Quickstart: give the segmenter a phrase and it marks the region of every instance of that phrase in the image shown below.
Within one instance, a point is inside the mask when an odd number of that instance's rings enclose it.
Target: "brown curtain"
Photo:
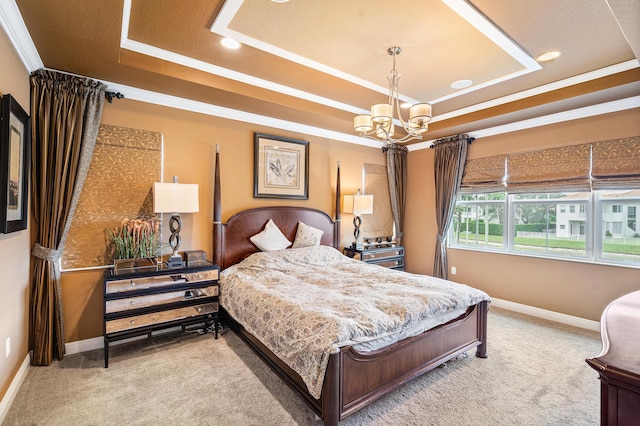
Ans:
[[[403,239],[404,222],[406,202],[407,172],[407,158],[408,148],[404,146],[393,143],[381,148],[386,155],[386,160],[387,174],[392,213],[395,226],[396,242],[398,245],[402,245]]]
[[[32,229],[34,245],[32,251],[31,304],[30,311],[30,335],[33,348],[32,365],[49,365],[54,357],[62,359],[64,352],[64,335],[59,263],[66,236],[87,174],[94,148],[105,95],[105,85],[92,80],[48,70],[38,70],[31,74],[32,161],[32,206],[35,225]]]
[[[456,200],[462,179],[468,146],[474,139],[464,134],[438,140],[434,143],[435,155],[434,159],[436,199],[435,205],[436,209],[436,221],[438,229],[433,276],[448,279],[448,271],[446,245],[447,231],[452,219]]]

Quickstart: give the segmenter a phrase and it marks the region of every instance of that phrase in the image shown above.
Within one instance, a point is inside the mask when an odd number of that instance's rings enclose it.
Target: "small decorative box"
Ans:
[[[206,256],[206,252],[203,250],[195,250],[191,251],[185,251],[184,254],[185,260],[187,264],[192,266],[195,264],[204,263],[207,261]]]

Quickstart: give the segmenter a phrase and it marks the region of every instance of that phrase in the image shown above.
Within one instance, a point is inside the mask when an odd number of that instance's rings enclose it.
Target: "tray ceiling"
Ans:
[[[49,0],[19,0],[15,1],[44,66],[106,81],[132,99],[150,92],[197,104],[206,113],[207,105],[222,111],[286,128],[285,123],[296,123],[300,130],[352,142],[358,139],[352,130],[352,117],[387,98],[387,76],[393,64],[386,48],[395,45],[403,47],[395,66],[402,75],[400,85],[401,98],[414,102],[424,101],[433,103],[434,119],[425,140],[462,132],[472,132],[521,120],[531,119],[576,108],[637,97],[640,93],[640,74],[636,57],[640,50],[638,23],[628,16],[640,16],[640,3],[632,0],[513,0],[506,8],[502,0],[393,0],[328,0],[318,1],[292,0],[282,3],[265,0],[188,0],[127,0],[121,1]],[[223,36],[231,36],[243,44],[238,50],[228,50],[218,43]],[[550,50],[560,50],[562,56],[550,62],[537,62],[535,57]],[[464,79],[473,80],[472,87],[460,90],[450,88],[452,82]],[[632,107],[640,106],[637,100],[631,102]]]

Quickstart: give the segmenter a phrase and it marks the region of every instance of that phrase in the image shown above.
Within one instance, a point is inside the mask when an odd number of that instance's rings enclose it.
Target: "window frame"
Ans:
[[[453,247],[471,248],[472,247],[486,247],[480,250],[487,251],[503,252],[506,245],[506,239],[504,232],[508,219],[506,196],[505,193],[505,199],[499,200],[489,200],[485,199],[481,200],[466,200],[456,201],[454,208],[458,206],[482,206],[486,205],[501,206],[503,211],[503,215],[502,222],[503,230],[502,247],[491,245],[481,246],[477,244],[473,245],[465,244],[457,244]],[[454,222],[452,218],[451,224],[447,233],[447,241],[448,247],[455,239]],[[459,194],[459,196],[480,195],[486,195],[496,193],[503,193],[500,191],[493,191],[491,192],[483,192]],[[484,226],[488,226],[487,222]]]
[[[518,205],[535,204],[549,206],[557,206],[556,214],[561,213],[560,204],[557,199],[547,196],[547,198],[516,199],[519,194],[507,194],[507,201],[510,220],[508,226],[509,237],[508,238],[508,254],[528,255],[565,260],[587,260],[593,257],[593,245],[588,226],[585,230],[585,255],[564,255],[555,252],[517,249],[515,247],[516,230],[515,229],[516,224],[515,221],[516,216],[515,211]],[[569,203],[563,203],[575,208],[570,208],[563,214],[576,214],[575,205],[581,205],[585,204],[586,214],[585,223],[588,223],[591,218],[592,193],[583,192],[588,196],[586,200],[573,200]],[[548,192],[546,193],[529,193],[532,194],[553,194]]]
[[[503,206],[503,247],[495,246],[457,244],[454,239],[453,220],[448,233],[447,244],[450,248],[457,249],[536,257],[565,261],[574,261],[640,268],[640,260],[628,260],[605,257],[604,246],[606,225],[603,221],[605,210],[608,206],[612,206],[610,200],[602,199],[602,195],[609,191],[600,189],[582,193],[587,195],[586,199],[571,200],[571,204],[584,205],[584,214],[581,208],[575,209],[580,215],[585,214],[585,255],[564,255],[556,252],[527,250],[515,250],[515,209],[520,204],[532,204],[557,205],[556,214],[560,214],[561,208],[557,200],[549,197],[545,199],[516,199],[517,194],[505,192],[504,200],[467,200],[463,201],[457,200],[455,206],[462,205],[484,205],[491,204]],[[496,191],[491,192],[479,192],[475,195],[495,193]],[[623,228],[627,220],[626,215],[623,219]],[[613,221],[609,225],[613,232]],[[468,193],[458,195],[470,195],[472,195]],[[570,205],[565,201],[563,205]],[[623,212],[628,210],[622,207]],[[577,191],[565,191],[573,193]],[[609,212],[614,208],[608,208]]]

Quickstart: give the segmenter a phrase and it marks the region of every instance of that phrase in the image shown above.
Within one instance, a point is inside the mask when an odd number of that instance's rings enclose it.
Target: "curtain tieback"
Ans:
[[[37,242],[32,249],[32,255],[39,258],[56,263],[58,262],[62,255],[62,250],[51,249],[42,246]]]
[[[446,242],[446,237],[447,239],[446,235],[437,234],[437,240],[442,244]]]

